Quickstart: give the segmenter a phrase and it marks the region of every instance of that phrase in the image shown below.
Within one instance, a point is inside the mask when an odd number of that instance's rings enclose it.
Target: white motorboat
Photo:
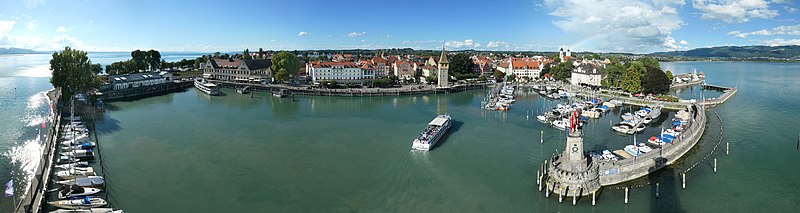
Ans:
[[[412,149],[424,151],[428,151],[434,147],[438,140],[448,131],[452,124],[450,115],[439,115],[431,121],[425,129],[412,143]]]
[[[613,153],[608,150],[603,150],[602,153],[601,157],[604,159],[609,160],[619,160],[619,158],[613,154]]]
[[[57,171],[55,174],[58,178],[62,180],[67,179],[81,178],[84,177],[93,176],[97,174],[94,172],[92,167],[86,167],[84,168],[72,168],[68,170],[61,171]]]
[[[658,106],[649,108],[650,110],[650,111],[646,117],[650,117],[650,118],[654,119],[658,118],[661,114],[662,108],[661,106]]]
[[[104,178],[101,176],[88,176],[90,177],[81,178],[77,178],[69,180],[61,181],[56,182],[61,185],[70,186],[75,185],[83,187],[99,188],[103,186],[104,186]]]
[[[642,152],[640,151],[638,146],[630,145],[626,145],[623,150],[628,153],[632,155],[633,156],[638,156],[642,154]]]
[[[88,167],[90,163],[83,161],[80,162],[70,163],[56,165],[55,168],[63,170],[72,169],[70,168],[75,168]]]
[[[634,115],[632,113],[628,112],[626,113],[625,113],[620,117],[624,120],[632,120],[634,119]]]
[[[651,148],[645,144],[643,143],[639,143],[637,144],[638,146],[638,150],[642,153],[646,153],[652,151],[652,148]]]
[[[568,119],[563,119],[561,120],[556,120],[552,122],[552,125],[558,129],[563,130],[565,130],[569,123]]]
[[[634,128],[631,124],[625,123],[620,123],[610,127],[615,131],[626,134],[631,134],[631,133]]]
[[[61,190],[58,194],[59,199],[71,198],[75,197],[86,196],[92,195],[100,192],[102,190],[95,188],[89,188],[77,186],[69,186]]]
[[[216,84],[211,83],[206,80],[207,79],[201,78],[196,78],[194,82],[195,87],[205,93],[209,95],[218,95],[219,91]]]
[[[645,130],[646,128],[647,127],[643,124],[639,124],[639,125],[635,127],[635,132],[640,132]]]
[[[651,111],[651,109],[647,107],[644,107],[634,113],[637,116],[641,118],[643,118],[647,116]]]
[[[86,209],[59,209],[49,212],[52,213],[125,213],[121,210],[114,210],[111,208],[90,208]]]
[[[50,205],[60,208],[71,209],[83,209],[88,208],[101,207],[107,205],[107,202],[101,198],[95,197],[83,197],[85,198],[78,199],[60,200],[49,202]]]
[[[643,118],[642,121],[644,124],[648,124],[652,122],[653,120],[654,119],[648,116],[647,116]]]

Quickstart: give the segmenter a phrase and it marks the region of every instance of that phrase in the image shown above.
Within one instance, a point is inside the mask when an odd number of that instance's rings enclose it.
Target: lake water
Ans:
[[[556,197],[545,198],[544,193],[536,191],[535,175],[539,164],[564,146],[563,132],[535,120],[535,114],[558,103],[523,91],[510,112],[483,112],[479,106],[485,91],[478,90],[452,94],[361,98],[325,97],[297,97],[293,100],[275,98],[263,93],[241,95],[232,90],[223,90],[224,96],[210,97],[191,88],[186,91],[134,101],[108,103],[106,113],[96,122],[112,204],[129,212],[530,212],[636,212],[653,211],[730,212],[734,211],[789,212],[799,208],[796,180],[800,175],[793,163],[800,160],[800,152],[795,147],[800,129],[791,123],[797,120],[800,101],[800,64],[732,62],[678,62],[661,64],[677,73],[689,72],[693,68],[706,73],[708,83],[736,87],[740,90],[729,102],[710,110],[708,129],[698,146],[679,163],[640,180],[604,189],[593,208],[590,199],[583,198],[575,207],[568,201],[560,204]],[[31,97],[50,88],[47,78],[3,77],[17,85],[30,85],[21,99],[3,99],[3,120],[2,126],[20,133],[3,135],[0,148],[13,149],[27,144],[33,127],[21,117],[10,117],[27,111]],[[609,129],[610,122],[618,122],[626,108],[616,110],[586,126],[585,149],[619,149],[633,141],[632,137],[615,134]],[[447,112],[457,121],[451,131],[435,149],[426,153],[410,151],[410,143],[434,116]],[[724,123],[724,141],[731,144],[730,157],[720,148],[706,161],[701,161],[719,140],[720,124],[715,111]],[[687,173],[687,189],[681,189],[678,174],[697,162],[698,166]],[[660,122],[651,126],[636,139],[642,141],[659,131]],[[622,186],[633,186],[629,204],[624,204]],[[677,93],[691,97],[704,91],[696,86]],[[5,83],[0,85],[2,98],[10,97]],[[661,197],[656,200],[654,182],[660,182]],[[718,158],[718,173],[712,173],[712,158]],[[2,168],[16,171],[14,164],[6,163]],[[540,131],[544,131],[544,144],[540,144]],[[715,97],[709,90],[704,97]],[[34,110],[33,115],[47,113]]]

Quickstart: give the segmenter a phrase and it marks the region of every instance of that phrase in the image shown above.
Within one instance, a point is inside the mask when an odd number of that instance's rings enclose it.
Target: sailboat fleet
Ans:
[[[108,205],[107,201],[95,195],[101,192],[105,185],[105,179],[97,174],[91,165],[95,160],[95,154],[96,142],[90,140],[89,131],[78,116],[64,117],[64,120],[68,120],[61,128],[60,136],[57,141],[59,143],[58,147],[60,152],[53,168],[53,174],[56,184],[60,186],[57,197],[60,200],[50,201],[48,204],[59,209],[50,212],[97,212],[122,213],[122,210],[114,210],[110,208],[98,208]]]

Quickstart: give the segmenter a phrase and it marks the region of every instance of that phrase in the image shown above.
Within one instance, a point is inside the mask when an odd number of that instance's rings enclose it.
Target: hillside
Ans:
[[[727,46],[704,48],[700,48],[684,51],[658,52],[650,54],[656,56],[691,57],[702,58],[764,58],[787,59],[796,59],[800,58],[800,46],[796,45],[792,45],[788,46]]]

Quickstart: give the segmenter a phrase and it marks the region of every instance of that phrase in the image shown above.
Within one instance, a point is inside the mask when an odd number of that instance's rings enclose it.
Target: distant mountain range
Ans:
[[[788,46],[724,46],[718,47],[700,48],[684,51],[658,52],[649,54],[655,56],[691,57],[696,58],[764,58],[787,59],[800,59],[800,46],[796,45],[790,45]]]
[[[16,48],[0,48],[0,54],[29,54],[42,53],[46,53],[48,52],[36,51],[28,49]]]

